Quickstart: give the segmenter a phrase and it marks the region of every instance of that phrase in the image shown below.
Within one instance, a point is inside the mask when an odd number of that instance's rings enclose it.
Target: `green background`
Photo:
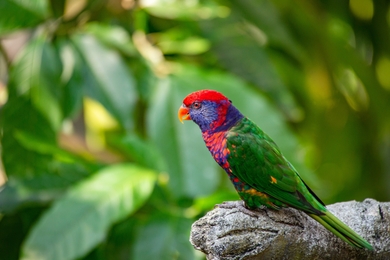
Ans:
[[[203,259],[202,254],[194,250],[188,241],[191,224],[220,202],[239,199],[226,175],[212,159],[203,142],[199,128],[192,122],[179,123],[177,111],[186,95],[199,89],[215,89],[227,95],[241,112],[255,122],[273,138],[307,183],[325,203],[370,198],[386,202],[390,197],[390,7],[387,0],[327,0],[242,0],[238,1],[216,0],[33,0],[1,0],[0,5],[0,57],[1,159],[3,167],[0,176],[0,259]]]

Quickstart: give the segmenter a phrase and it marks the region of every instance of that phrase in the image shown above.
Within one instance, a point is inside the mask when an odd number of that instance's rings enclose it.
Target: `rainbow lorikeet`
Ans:
[[[361,248],[373,249],[371,245],[326,209],[324,204],[304,182],[295,169],[280,152],[278,147],[273,140],[248,118],[241,114],[237,108],[233,106],[231,101],[221,93],[211,90],[202,90],[190,94],[184,98],[183,103],[179,110],[178,115],[180,120],[192,120],[200,127],[204,141],[216,162],[225,170],[246,207],[250,209],[254,209],[263,206],[273,209],[278,209],[289,206],[303,211],[350,245]]]

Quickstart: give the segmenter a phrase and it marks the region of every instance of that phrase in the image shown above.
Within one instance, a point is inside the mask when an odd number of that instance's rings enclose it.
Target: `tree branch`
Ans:
[[[362,202],[351,201],[339,203],[327,206],[330,211],[373,245],[374,250],[357,249],[352,247],[334,235],[314,220],[302,212],[291,208],[285,208],[278,211],[267,209],[260,209],[256,211],[250,211],[243,207],[242,201],[226,202],[217,206],[192,225],[190,241],[195,248],[205,253],[208,260],[221,259],[227,260],[236,259],[372,259],[390,259],[390,202],[380,203],[372,199],[367,199]]]

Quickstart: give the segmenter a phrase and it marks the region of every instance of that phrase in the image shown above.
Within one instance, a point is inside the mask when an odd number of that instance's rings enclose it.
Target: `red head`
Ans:
[[[200,90],[202,91],[197,91],[190,94],[186,96],[184,100],[183,99],[183,104],[188,107],[193,103],[196,101],[204,101],[204,100],[217,102],[221,102],[222,100],[229,101],[229,99],[219,92],[212,90]]]
[[[222,126],[227,126],[226,123],[231,121],[229,117],[233,117],[234,120],[237,115],[243,116],[234,107],[229,99],[219,92],[212,90],[203,90],[194,92],[185,97],[183,101],[183,105],[180,107],[178,115],[180,121],[185,120],[192,120],[201,127],[202,133],[209,130],[214,131],[218,130]],[[229,111],[234,113],[228,114]]]

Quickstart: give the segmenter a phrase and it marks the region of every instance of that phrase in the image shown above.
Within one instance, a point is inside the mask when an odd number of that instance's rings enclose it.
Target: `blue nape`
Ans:
[[[235,125],[244,117],[237,108],[236,108],[232,105],[231,104],[228,108],[226,115],[226,119],[224,123],[220,126],[218,127],[214,130],[212,132],[226,131],[230,129],[231,127]]]
[[[198,109],[190,108],[190,116],[193,121],[199,126],[202,132],[210,131],[210,133],[221,131],[225,131],[237,123],[243,116],[232,104],[228,104],[228,108],[226,114],[226,120],[221,125],[214,129],[211,129],[212,124],[219,119],[218,106],[226,106],[227,104],[223,102],[229,102],[227,101],[221,101],[221,103],[217,103],[212,101],[202,101],[202,106]]]

